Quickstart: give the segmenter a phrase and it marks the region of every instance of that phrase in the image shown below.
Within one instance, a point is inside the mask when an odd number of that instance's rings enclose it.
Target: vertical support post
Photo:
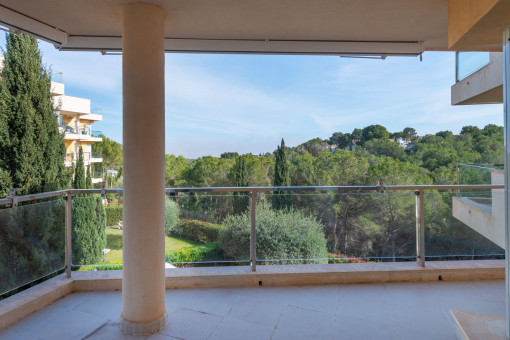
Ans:
[[[16,189],[14,188],[10,188],[9,191],[8,197],[6,198],[10,198],[12,202],[11,205],[12,208],[14,208],[18,206],[18,199],[16,197],[15,193]]]
[[[165,33],[165,10],[155,4],[139,2],[128,2],[123,5],[122,32],[123,127],[123,171],[124,175],[123,246],[122,310],[120,318],[120,328],[124,333],[138,335],[148,335],[163,329],[168,323],[168,315],[165,303],[165,139],[165,57],[164,53]]]
[[[507,26],[503,32],[503,40],[502,44],[503,58],[503,92],[504,114],[504,150],[505,156],[504,176],[505,216],[505,276],[506,280],[505,284],[506,298],[506,336],[510,337],[510,282],[509,278],[510,270],[510,232],[509,228],[510,220],[510,193],[508,189],[510,178],[510,105],[510,89],[509,85],[510,77],[510,26]]]
[[[416,197],[416,244],[417,262],[421,267],[425,267],[425,254],[424,231],[424,189],[419,190],[415,191]]]
[[[455,55],[455,82],[456,84],[459,80],[459,52],[456,52]]]
[[[72,260],[72,205],[73,195],[67,193],[65,199],[66,199],[65,218],[65,270],[67,278],[71,278]]]
[[[251,223],[250,246],[250,259],[251,267],[252,271],[256,272],[256,215],[256,204],[257,194],[254,192],[250,192],[250,203]]]
[[[457,185],[460,185],[460,171],[458,163],[456,166],[456,173],[457,181]],[[460,189],[457,189],[457,195],[458,197],[462,196],[460,194]]]

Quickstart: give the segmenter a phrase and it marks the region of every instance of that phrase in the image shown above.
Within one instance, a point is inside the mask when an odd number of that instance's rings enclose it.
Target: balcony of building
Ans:
[[[88,165],[96,163],[100,163],[103,161],[102,154],[101,152],[83,152],[83,155],[84,165]],[[66,166],[70,166],[74,164],[75,164],[78,159],[79,155],[76,153],[66,153],[64,162]],[[98,174],[97,178],[102,178],[102,174],[101,176],[100,173],[94,173],[94,175]]]
[[[451,88],[451,99],[452,105],[494,104],[503,102],[503,76],[502,78],[503,62],[502,53],[498,52],[458,52],[456,55],[456,82]]]
[[[253,216],[244,230],[239,252],[227,256],[216,249],[202,258],[182,259],[166,253],[165,287],[169,325],[148,339],[235,339],[240,338],[267,339],[454,339],[459,329],[454,321],[460,316],[478,317],[478,313],[492,314],[497,326],[504,317],[504,250],[452,216],[452,203],[459,190],[485,191],[502,187],[497,185],[422,186],[320,187],[250,188],[196,188],[166,189],[167,201],[173,201],[179,208],[179,219],[223,224],[240,209],[244,217]],[[80,200],[107,195],[122,204],[122,189],[73,190],[1,199],[0,222],[10,225],[9,229],[23,235],[17,245],[33,249],[33,264],[4,260],[2,273],[17,273],[3,279],[2,293],[8,293],[51,274],[56,276],[0,301],[0,337],[46,339],[98,339],[129,338],[119,330],[122,281],[122,242],[118,244],[122,229],[107,226],[108,240],[103,259],[96,263],[79,262],[74,256],[72,238],[78,232],[73,224],[73,215],[79,213]],[[310,253],[304,257],[289,250],[273,256],[267,252],[267,212],[275,197],[284,198],[307,221],[319,221],[324,228],[339,227],[327,241],[328,247],[336,242],[337,253]],[[365,206],[365,217],[348,221],[359,226],[353,229],[342,229],[339,219],[340,207],[353,206]],[[202,236],[177,228],[172,235],[181,240]],[[53,241],[44,241],[37,228],[49,223]],[[275,247],[287,237],[273,229],[271,238],[279,239],[268,246]],[[389,206],[400,210],[399,217],[391,216]],[[303,229],[308,239],[315,238],[313,233]],[[450,224],[434,222],[449,217]],[[389,230],[391,219],[397,224]],[[160,235],[168,242],[168,235]]]
[[[52,97],[62,95],[64,95],[65,91],[65,86],[63,82],[63,74],[64,73],[60,72],[53,71],[50,75],[51,84],[50,93]]]
[[[489,239],[503,248],[505,247],[505,236],[504,193],[502,189],[493,189],[489,190],[472,192],[463,190],[458,190],[457,197],[453,197],[453,216],[471,228]],[[482,183],[500,185],[504,184],[503,164],[457,164],[458,182],[463,184]]]
[[[84,125],[77,128],[67,125],[59,127],[59,130],[64,133],[64,139],[72,141],[95,142],[102,142],[102,131],[92,130],[90,125]]]

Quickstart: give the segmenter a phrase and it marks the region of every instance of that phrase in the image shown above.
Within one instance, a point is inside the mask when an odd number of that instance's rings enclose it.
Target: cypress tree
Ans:
[[[281,146],[278,146],[275,155],[275,169],[273,185],[276,186],[290,186],[290,178],[289,167],[285,145],[283,138],[282,137]],[[272,199],[272,203],[273,209],[289,209],[292,203],[288,192],[282,191],[274,191]]]
[[[65,148],[63,138],[58,129],[58,124],[54,114],[53,104],[50,94],[51,83],[48,74],[42,65],[41,56],[36,39],[24,34],[7,34],[3,68],[0,74],[0,157],[0,193],[7,182],[14,187],[18,188],[17,194],[27,194],[60,189],[64,183],[64,162]]]
[[[80,146],[79,151],[78,159],[76,163],[75,174],[73,186],[76,189],[85,189],[86,187],[85,175],[84,164],[83,151],[81,147]]]
[[[234,175],[236,187],[249,187],[248,174],[246,164],[245,155],[237,156],[234,168]],[[248,201],[246,198],[247,193],[243,192],[234,192],[234,214],[241,214],[247,209]]]
[[[93,188],[92,183],[91,173],[90,168],[91,168],[90,164],[87,168],[85,182],[86,185],[85,185],[87,189],[91,189]]]
[[[102,250],[106,245],[106,223],[105,210],[100,197],[96,197],[88,194],[82,194],[73,201],[72,205],[73,209],[72,218],[72,235],[73,251],[72,258],[73,264],[95,264],[101,260]],[[73,186],[76,189],[84,189],[89,188],[89,180],[91,188],[91,179],[87,169],[87,176],[85,176],[85,171],[83,150],[80,146],[78,157],[76,164]]]

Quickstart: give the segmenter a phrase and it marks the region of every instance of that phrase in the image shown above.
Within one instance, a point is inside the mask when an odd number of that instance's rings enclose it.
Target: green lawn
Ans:
[[[107,241],[106,249],[107,248],[112,250],[108,254],[107,252],[105,259],[105,263],[121,263],[122,259],[122,235],[123,231],[119,229],[110,227],[106,227]],[[181,248],[189,247],[193,247],[201,244],[185,239],[173,237],[165,236],[165,251],[173,250]]]

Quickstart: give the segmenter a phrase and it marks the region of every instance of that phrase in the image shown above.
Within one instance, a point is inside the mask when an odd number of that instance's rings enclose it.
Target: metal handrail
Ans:
[[[419,265],[425,267],[424,218],[424,203],[426,190],[451,190],[472,189],[504,189],[504,185],[485,184],[477,185],[384,185],[380,184],[375,186],[299,186],[277,187],[272,186],[258,187],[199,187],[177,188],[166,188],[164,192],[169,194],[186,193],[213,193],[244,192],[249,193],[250,199],[251,220],[250,247],[250,264],[252,271],[256,271],[256,217],[255,213],[257,196],[263,192],[336,192],[371,191],[381,193],[388,191],[411,191],[415,193],[416,197],[416,258]],[[63,196],[66,201],[65,224],[65,250],[66,276],[70,278],[72,265],[71,258],[72,248],[71,250],[72,207],[71,202],[76,195],[83,194],[98,194],[102,195],[123,193],[123,188],[107,189],[104,182],[103,187],[99,189],[70,189],[19,196],[15,196],[15,190],[11,189],[8,197],[0,199],[0,205],[10,205],[15,208],[20,202],[27,202],[54,197]]]
[[[396,185],[374,186],[299,186],[277,187],[270,186],[260,187],[194,187],[172,188],[166,188],[164,193],[201,193],[208,192],[212,193],[217,192],[287,192],[291,191],[306,192],[337,192],[360,191],[406,191],[429,190],[488,189],[504,189],[504,185],[496,184],[483,184],[479,185]],[[19,196],[15,196],[18,202],[25,202],[65,195],[70,194],[101,194],[103,189],[66,189],[63,190]],[[106,194],[118,194],[123,193],[123,188],[104,189]],[[10,205],[13,198],[7,197],[0,199],[0,205]]]
[[[502,169],[498,169],[490,167],[492,166],[503,166],[505,165],[501,163],[487,164],[482,164],[484,163],[476,164],[458,163],[456,164],[457,168],[460,166],[462,166],[476,168],[492,171],[497,171],[499,172],[504,170]]]

